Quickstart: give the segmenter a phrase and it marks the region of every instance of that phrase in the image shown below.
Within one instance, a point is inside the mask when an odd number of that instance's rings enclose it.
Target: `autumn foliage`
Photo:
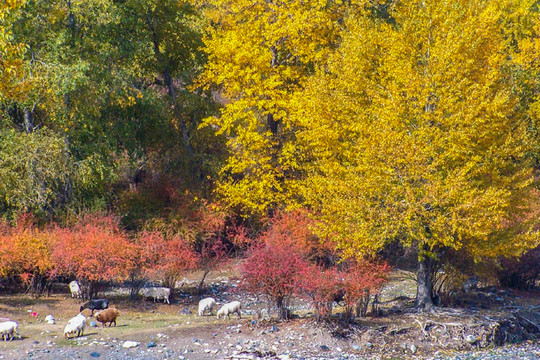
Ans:
[[[37,296],[44,290],[45,282],[50,276],[55,267],[51,254],[51,239],[49,230],[41,231],[34,223],[32,218],[28,215],[23,215],[18,218],[15,225],[11,226],[6,222],[2,221],[0,224],[0,275],[5,277],[10,276],[18,277],[24,284],[29,286]]]
[[[56,265],[55,272],[79,279],[88,284],[88,296],[90,297],[96,294],[97,286],[101,283],[109,281],[126,279],[131,269],[137,265],[137,249],[128,236],[120,227],[118,218],[111,216],[88,215],[83,218],[71,228],[55,228],[52,250],[52,257]]]
[[[145,277],[155,280],[162,280],[165,287],[174,287],[176,281],[182,273],[189,269],[195,268],[198,263],[198,254],[193,250],[193,246],[178,235],[169,236],[157,231],[144,231],[138,236],[137,243],[140,253],[140,267]]]
[[[278,314],[279,318],[284,319],[288,318],[287,304],[293,295],[298,294],[301,277],[308,265],[307,261],[295,245],[285,242],[274,242],[264,243],[253,246],[241,269],[242,275],[242,282],[245,289],[253,293],[262,294],[266,296],[274,303],[278,310]]]
[[[345,317],[350,318],[355,310],[357,316],[361,316],[365,315],[371,294],[377,293],[382,286],[386,283],[390,267],[385,263],[378,263],[365,260],[361,262],[357,261],[349,263],[342,264],[342,268],[325,268],[318,266],[309,266],[302,275],[300,285],[303,293],[308,297],[316,311],[318,319],[330,317],[332,314],[333,301],[343,301],[345,304]]]
[[[330,258],[337,260],[337,255],[328,244],[323,243],[311,231],[312,221],[305,211],[296,211],[288,213],[280,213],[270,223],[268,229],[257,238],[241,268],[243,286],[251,292],[266,295],[277,308],[279,317],[288,318],[287,306],[293,296],[305,296],[310,300],[320,319],[332,315],[332,304],[339,296],[345,301],[346,313],[350,316],[353,310],[367,304],[370,294],[377,292],[386,281],[386,276],[391,269],[387,264],[368,261],[351,261],[340,264],[326,261]],[[366,313],[357,310],[358,315]]]

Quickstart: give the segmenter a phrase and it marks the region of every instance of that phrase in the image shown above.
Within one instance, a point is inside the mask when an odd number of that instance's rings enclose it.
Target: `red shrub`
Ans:
[[[44,289],[47,282],[55,266],[51,258],[51,240],[50,231],[38,228],[34,223],[32,218],[26,214],[18,218],[15,226],[11,226],[5,222],[0,222],[0,275],[5,276],[13,276],[19,278],[35,295],[39,296]]]
[[[183,239],[177,235],[173,236],[167,236],[160,232],[156,231],[145,231],[139,234],[137,243],[140,248],[143,273],[152,278],[157,279],[162,279],[164,286],[173,288],[178,278],[187,270],[195,268],[198,262],[198,256],[193,250],[191,245]]]
[[[347,308],[346,312],[349,317],[352,313],[352,309],[356,307],[356,315],[361,316],[365,315],[369,301],[370,294],[377,293],[387,280],[387,276],[391,269],[389,265],[385,262],[379,263],[366,261],[352,263],[343,273],[343,287],[345,291],[344,300]]]
[[[247,290],[253,293],[266,295],[277,306],[279,318],[284,319],[288,318],[287,306],[291,296],[299,291],[299,287],[301,276],[309,265],[299,251],[297,247],[288,242],[263,242],[259,245],[255,245],[250,249],[248,257],[243,264],[241,268],[242,278],[242,286]]]
[[[382,285],[386,282],[386,276],[391,268],[385,263],[381,264],[365,261],[358,263],[345,264],[344,270],[330,269],[325,269],[321,267],[311,266],[304,271],[300,285],[304,293],[310,299],[319,319],[329,317],[332,313],[332,303],[341,299],[345,302],[347,318],[352,315],[352,310],[356,308],[358,316],[365,314],[365,310],[368,304],[370,294],[378,291]]]
[[[326,259],[335,255],[330,243],[321,241],[313,232],[314,221],[310,218],[307,211],[301,209],[286,213],[279,213],[271,220],[269,229],[265,232],[261,238],[264,242],[279,243],[285,241],[294,244],[298,250],[302,252],[309,260],[316,262],[328,262]]]
[[[316,315],[318,320],[331,316],[332,312],[332,306],[337,294],[340,294],[343,290],[343,281],[342,274],[335,269],[323,269],[322,267],[314,266],[310,266],[305,269],[301,276],[300,286],[305,295],[308,297],[315,309]]]
[[[89,284],[87,296],[91,297],[96,294],[98,290],[97,286],[105,281],[120,280],[126,279],[134,267],[138,266],[137,261],[138,253],[137,248],[130,240],[126,233],[120,228],[118,219],[111,216],[88,215],[83,218],[71,229],[56,227],[54,231],[54,243],[52,249],[52,256],[56,266],[56,273],[64,275],[73,276]]]

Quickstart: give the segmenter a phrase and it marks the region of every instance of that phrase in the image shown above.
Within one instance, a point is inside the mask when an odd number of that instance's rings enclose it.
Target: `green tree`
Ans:
[[[501,2],[473,1],[431,1],[404,0],[394,2],[388,10],[391,21],[369,16],[352,17],[347,20],[347,34],[326,67],[319,69],[307,88],[295,101],[298,109],[296,116],[305,129],[298,136],[306,153],[306,180],[302,182],[303,195],[320,220],[319,234],[333,240],[346,256],[359,257],[380,249],[395,240],[418,250],[418,272],[417,305],[427,310],[432,308],[430,267],[445,248],[466,250],[477,260],[502,254],[517,254],[538,244],[538,233],[533,230],[534,219],[527,218],[532,196],[533,176],[528,156],[534,149],[528,113],[519,103],[512,69],[515,50],[512,30],[521,20],[536,16],[530,10],[531,2],[507,0]]]
[[[198,188],[208,186],[207,178],[214,172],[223,154],[219,139],[213,140],[213,129],[198,130],[200,120],[213,113],[215,106],[210,95],[200,90],[192,91],[186,90],[198,73],[204,58],[200,52],[202,20],[197,14],[196,9],[187,2],[169,1],[119,1],[105,0],[46,2],[29,0],[12,24],[14,40],[28,45],[24,65],[25,73],[35,85],[28,91],[25,98],[4,102],[2,106],[6,121],[1,126],[27,132],[42,128],[50,129],[47,134],[65,139],[73,166],[70,176],[71,187],[69,203],[72,208],[102,208],[111,203],[135,182],[140,173],[154,173],[156,177],[176,178],[178,186]]]

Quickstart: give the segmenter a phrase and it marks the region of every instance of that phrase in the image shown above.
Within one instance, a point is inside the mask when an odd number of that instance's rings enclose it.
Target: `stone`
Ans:
[[[181,310],[181,314],[184,315],[191,315],[192,313],[188,308],[184,308]]]
[[[90,321],[89,326],[93,327],[97,327],[97,325],[96,321]]]
[[[51,315],[47,315],[45,319],[46,322],[51,325],[55,324],[55,320],[53,316],[53,315],[49,314]]]
[[[122,346],[124,348],[131,348],[138,347],[139,345],[139,343],[135,341],[125,341]]]
[[[96,352],[91,352],[90,355],[91,357],[96,358],[100,357],[100,353]]]
[[[268,332],[275,332],[279,331],[279,328],[277,326],[273,325]]]
[[[413,344],[411,344],[409,348],[412,354],[415,354],[417,350],[417,347]]]
[[[362,348],[360,345],[354,344],[352,345],[352,349],[357,350],[355,351],[360,351]]]
[[[325,345],[320,345],[321,350],[326,351],[330,350],[329,349],[329,347]]]
[[[151,341],[147,343],[146,346],[148,348],[152,348],[157,346],[155,342]]]
[[[479,340],[473,335],[470,334],[466,335],[465,339],[469,344],[473,344],[477,342]]]

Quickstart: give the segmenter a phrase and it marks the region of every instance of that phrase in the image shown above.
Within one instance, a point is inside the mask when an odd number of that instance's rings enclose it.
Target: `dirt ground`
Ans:
[[[0,295],[0,315],[17,321],[22,340],[0,342],[0,359],[254,359],[258,358],[351,359],[433,359],[456,358],[479,351],[497,352],[498,346],[518,342],[518,350],[505,353],[498,358],[533,359],[540,357],[538,338],[540,293],[521,293],[492,289],[463,294],[461,307],[440,309],[434,314],[418,314],[412,307],[411,284],[401,277],[394,277],[381,294],[381,316],[364,318],[351,325],[341,323],[338,316],[333,322],[316,323],[307,302],[298,301],[292,304],[292,311],[298,317],[286,322],[277,322],[260,315],[260,310],[266,307],[263,301],[234,290],[237,283],[222,276],[209,280],[209,292],[203,296],[214,296],[221,304],[235,299],[243,302],[243,318],[218,319],[214,316],[196,316],[198,298],[186,292],[178,291],[172,304],[154,303],[150,300],[129,301],[124,293],[125,289],[114,289],[103,296],[110,299],[110,307],[116,307],[120,312],[116,327],[89,326],[94,320],[87,309],[83,312],[88,318],[84,336],[73,340],[64,340],[63,329],[68,319],[77,314],[81,301],[70,297],[68,293],[57,293],[47,298],[34,299],[27,295]],[[50,314],[56,318],[56,324],[46,324],[45,317]],[[126,340],[138,342],[136,347],[124,348]],[[469,359],[488,357],[470,355]]]

